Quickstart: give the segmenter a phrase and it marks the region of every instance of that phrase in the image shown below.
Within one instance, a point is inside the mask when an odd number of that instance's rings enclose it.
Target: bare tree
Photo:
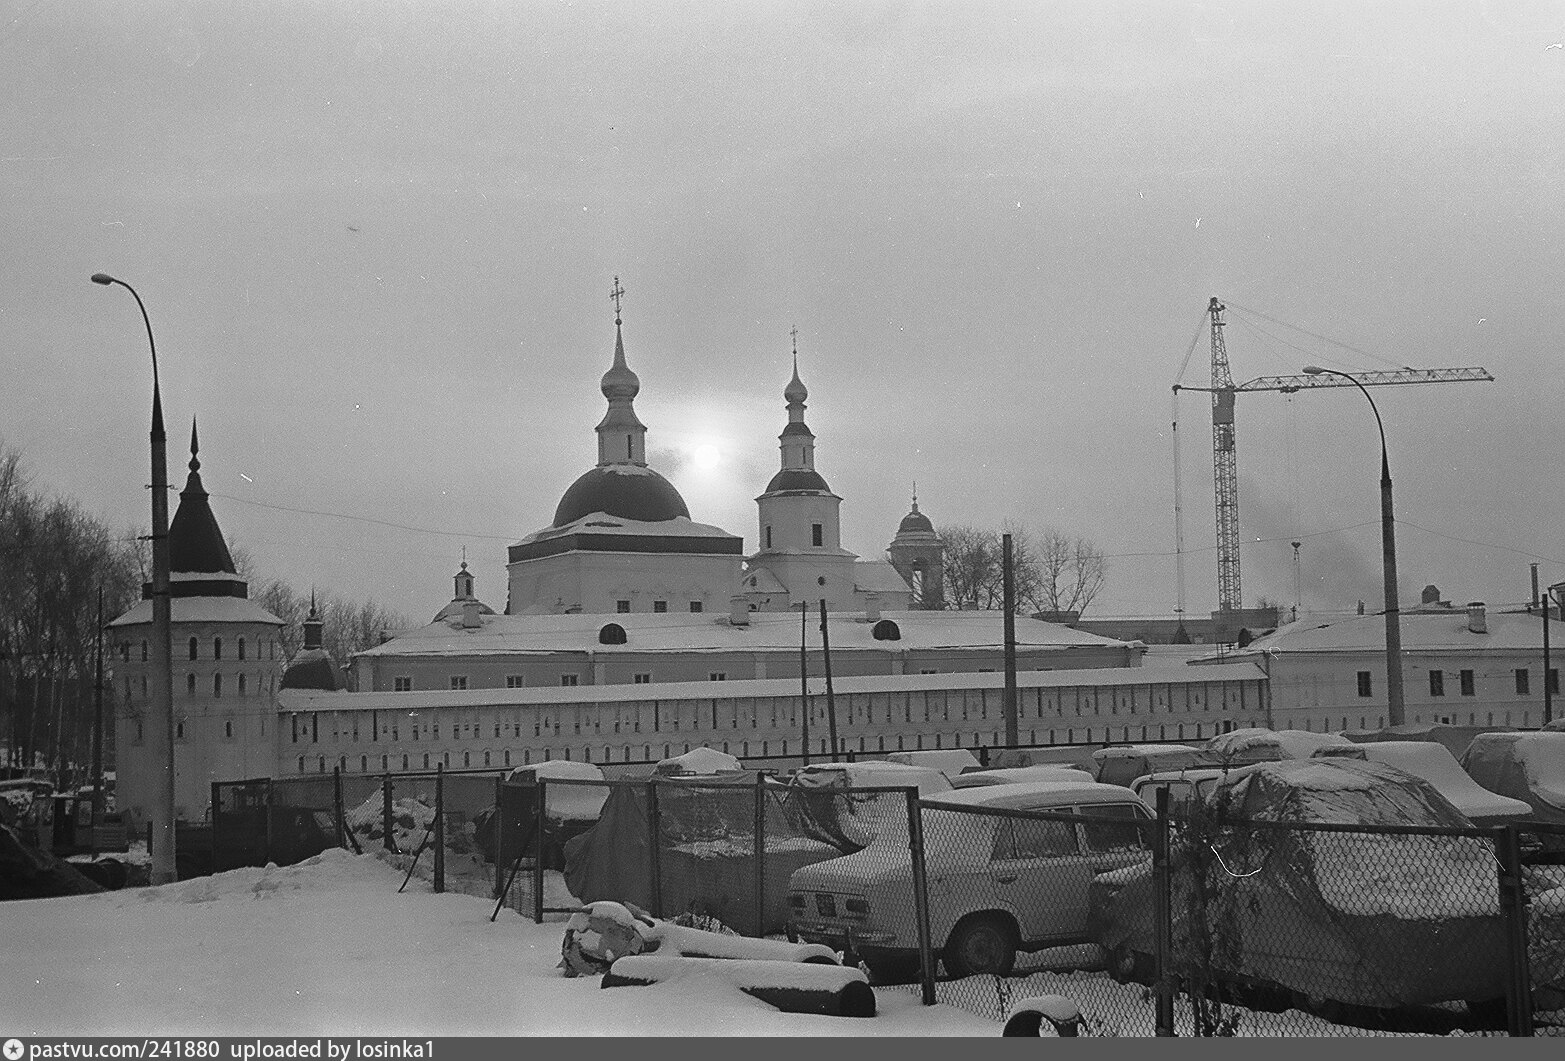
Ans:
[[[1070,537],[1052,527],[1044,532],[1035,556],[1038,579],[1032,602],[1036,610],[1057,613],[1083,613],[1103,587],[1107,572],[1106,559],[1093,543],[1083,537]]]
[[[1003,535],[1011,535],[1014,606],[1017,611],[1082,612],[1100,591],[1106,576],[1106,563],[1101,552],[1086,538],[1071,538],[1050,527],[1038,539],[1026,528],[1008,522],[1000,531],[960,524],[946,527],[939,531],[944,551],[945,595],[950,608],[995,610],[1004,607]]]

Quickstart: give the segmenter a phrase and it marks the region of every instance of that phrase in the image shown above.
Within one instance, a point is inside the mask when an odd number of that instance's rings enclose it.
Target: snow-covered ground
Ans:
[[[417,875],[399,895],[403,873],[376,854],[353,855],[336,848],[296,866],[243,869],[158,887],[5,904],[0,932],[0,1027],[9,1035],[394,1035],[619,1036],[623,1035],[824,1036],[998,1036],[1000,1024],[950,1006],[922,1007],[915,993],[901,988],[878,989],[877,1017],[847,1018],[785,1014],[721,982],[683,981],[652,986],[600,989],[598,977],[566,978],[558,968],[565,917],[538,926],[507,909],[491,924],[492,900],[466,894],[436,894]]]

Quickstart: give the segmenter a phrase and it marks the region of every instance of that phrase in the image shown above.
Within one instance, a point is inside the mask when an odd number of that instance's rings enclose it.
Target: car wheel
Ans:
[[[1134,949],[1126,942],[1113,947],[1108,954],[1107,968],[1111,979],[1120,984],[1137,983],[1150,986],[1155,978],[1155,963],[1152,957]]]
[[[942,955],[946,968],[951,975],[958,978],[981,974],[1008,975],[1014,966],[1018,942],[1015,929],[1007,920],[997,915],[972,915],[958,923],[948,939]]]
[[[919,957],[916,953],[912,955],[879,955],[872,957],[866,956],[862,958],[863,963],[870,975],[872,983],[877,986],[916,983],[920,978],[922,969]]]

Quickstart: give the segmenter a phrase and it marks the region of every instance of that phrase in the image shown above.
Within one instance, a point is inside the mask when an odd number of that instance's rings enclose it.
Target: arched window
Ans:
[[[188,652],[190,661],[198,659],[198,639],[194,637],[190,637],[188,644]]]
[[[240,636],[237,641],[237,658],[242,661],[246,659],[246,642],[244,637]]]
[[[222,657],[222,637],[215,637],[213,643],[213,658],[220,661]]]
[[[222,674],[213,674],[213,696],[219,699],[222,695]]]
[[[611,645],[621,645],[627,642],[626,631],[619,623],[607,623],[600,629],[598,639],[600,644]]]
[[[187,695],[195,696],[196,686],[196,676],[193,674],[187,674]]]
[[[872,629],[872,636],[875,640],[886,641],[895,641],[900,640],[900,629],[897,623],[889,619],[882,619],[876,623]]]
[[[241,673],[238,677],[238,685],[237,689],[238,695],[242,697],[246,695],[246,689],[247,683],[245,674]]]
[[[146,662],[149,658],[149,646],[147,640],[143,639],[141,642],[141,661]]]

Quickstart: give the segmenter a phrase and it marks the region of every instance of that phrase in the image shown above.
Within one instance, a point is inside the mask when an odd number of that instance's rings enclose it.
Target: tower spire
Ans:
[[[599,440],[599,465],[626,464],[645,466],[645,427],[634,412],[633,401],[639,391],[639,378],[628,366],[625,356],[622,332],[622,303],[625,292],[616,275],[610,295],[615,307],[616,336],[613,364],[601,379],[601,390],[609,404],[606,414],[596,429]]]
[[[200,463],[198,456],[199,447],[198,443],[197,426],[196,418],[193,416],[192,421],[191,448],[191,459],[189,463],[189,468],[191,472],[195,472],[199,471]]]

